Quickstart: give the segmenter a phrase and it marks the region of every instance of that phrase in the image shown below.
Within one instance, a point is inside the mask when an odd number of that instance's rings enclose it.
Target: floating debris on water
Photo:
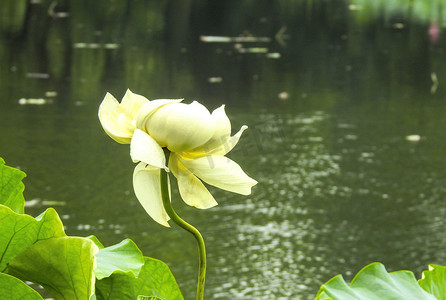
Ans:
[[[47,11],[49,16],[50,16],[53,18],[66,18],[70,15],[69,14],[68,12],[61,12],[55,11],[55,9],[58,3],[54,0],[49,6]]]
[[[347,134],[346,136],[345,134],[345,139],[348,140],[357,140],[358,138],[358,136],[353,134]]]
[[[279,59],[281,56],[281,54],[277,52],[270,52],[272,53],[267,53],[266,56],[268,58],[275,59]]]
[[[209,77],[208,80],[209,83],[219,83],[223,81],[223,78],[221,77]]]
[[[26,77],[29,78],[43,79],[47,79],[51,76],[47,73],[40,73],[28,72],[30,73],[26,73]]]
[[[281,91],[278,95],[278,98],[281,100],[285,100],[289,99],[290,95],[288,92],[284,91],[282,93]]]
[[[269,37],[257,37],[250,35],[248,32],[246,35],[236,36],[237,37],[225,36],[214,36],[200,35],[200,41],[207,43],[232,43],[235,51],[240,54],[266,54],[266,58],[276,59],[280,58],[281,54],[277,52],[272,52],[270,53],[268,47],[244,47],[243,43],[269,43],[273,40]],[[285,46],[284,39],[288,37],[288,36],[284,34],[286,27],[284,27],[277,33],[275,37],[278,42],[283,46]],[[218,49],[219,53],[223,50]]]
[[[50,104],[54,102],[54,98],[59,94],[55,91],[46,91],[44,95],[45,97],[44,99],[43,97],[37,98],[21,98],[18,100],[18,104],[21,105],[41,105]]]
[[[259,53],[261,54],[268,53],[269,49],[268,48],[260,47],[253,47],[249,48],[237,48],[236,50],[240,53]]]
[[[118,49],[120,45],[115,43],[106,43],[105,45],[104,43],[104,48],[107,49],[111,50]]]
[[[222,36],[200,36],[200,41],[204,42],[208,42],[225,43],[235,42],[234,38]]]
[[[408,141],[413,142],[418,142],[422,139],[420,135],[409,135],[404,138]]]
[[[73,46],[74,48],[81,49],[87,48],[92,49],[96,49],[100,48],[100,44],[96,43],[86,43],[80,42],[78,43],[74,43]]]
[[[46,91],[45,93],[45,97],[55,97],[59,94],[55,91]]]
[[[21,105],[43,105],[53,103],[53,100],[49,99],[41,98],[22,98],[18,100],[18,104]]]
[[[289,37],[287,34],[285,34],[287,28],[288,27],[284,26],[279,29],[280,30],[276,33],[275,37],[276,41],[283,47],[287,46],[285,40],[290,38]]]
[[[120,46],[119,44],[115,43],[107,43],[103,44],[99,43],[89,43],[79,42],[73,44],[73,48],[80,49],[98,49],[102,48],[110,50],[114,50],[119,48]]]
[[[36,198],[31,200],[25,201],[25,207],[47,206],[65,206],[67,202],[63,201],[47,200],[41,200],[40,198]]]
[[[435,72],[432,72],[431,75],[432,85],[430,91],[431,94],[435,94],[437,90],[439,84],[437,76]]]
[[[235,37],[223,36],[209,36],[201,35],[200,37],[200,41],[208,43],[230,43],[251,42],[264,42],[266,43],[271,42],[271,38],[267,37],[242,36]]]
[[[405,24],[401,23],[396,23],[391,26],[395,29],[403,29],[405,28]]]

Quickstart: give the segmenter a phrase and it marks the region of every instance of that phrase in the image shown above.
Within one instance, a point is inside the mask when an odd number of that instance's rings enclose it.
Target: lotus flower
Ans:
[[[206,107],[195,101],[189,104],[182,103],[182,99],[159,99],[150,101],[144,97],[127,90],[120,104],[111,94],[107,93],[99,108],[99,119],[106,133],[117,142],[130,145],[130,155],[133,162],[137,163],[133,175],[133,185],[136,196],[148,214],[157,222],[168,227],[169,218],[163,206],[160,185],[160,172],[162,168],[170,172],[177,178],[179,191],[182,198],[188,205],[203,209],[214,207],[217,203],[202,181],[210,185],[229,191],[245,195],[251,194],[251,188],[258,182],[245,174],[239,165],[225,156],[237,143],[247,126],[243,126],[235,135],[231,136],[231,125],[223,105],[210,113]],[[168,161],[165,154],[168,153]]]

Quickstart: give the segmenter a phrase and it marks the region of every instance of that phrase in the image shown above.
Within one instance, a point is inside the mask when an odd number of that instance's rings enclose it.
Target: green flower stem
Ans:
[[[161,169],[161,189],[163,205],[168,215],[172,220],[175,223],[182,228],[190,232],[194,236],[196,240],[198,245],[199,261],[199,268],[197,288],[197,300],[203,300],[204,298],[205,272],[206,274],[206,254],[204,240],[201,234],[197,229],[180,218],[173,208],[170,199],[168,185],[168,173],[163,169]]]

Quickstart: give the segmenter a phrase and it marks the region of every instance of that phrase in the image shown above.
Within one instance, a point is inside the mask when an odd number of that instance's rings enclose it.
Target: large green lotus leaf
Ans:
[[[419,285],[425,290],[436,297],[437,299],[442,300],[446,300],[446,266],[433,265],[429,265],[429,271],[423,271],[422,275],[422,279],[418,280]]]
[[[0,273],[0,291],[1,299],[10,300],[43,300],[43,298],[34,290],[26,284],[20,280],[12,276],[8,275],[4,273]]]
[[[54,237],[60,237],[65,236],[63,225],[58,215],[54,209],[50,208],[48,209],[38,217],[34,218],[25,214],[18,214],[14,212],[6,206],[0,205],[0,272],[4,272],[9,262],[16,256],[38,241],[48,239]]]
[[[163,262],[159,260],[147,257],[145,257],[145,264],[137,279],[137,283],[135,287],[135,294],[139,296],[155,296],[165,300],[182,300],[184,299],[176,281],[168,266]]]
[[[361,270],[354,278],[349,286],[344,280],[341,275],[336,276],[323,285],[322,285],[315,300],[331,299],[330,300],[420,300],[436,300],[436,298],[422,289],[417,282],[413,273],[408,271],[400,271],[388,273],[383,265],[379,263],[372,263]]]
[[[137,277],[139,274],[141,269],[144,264],[144,258],[140,250],[134,242],[130,239],[126,239],[115,245],[108,247],[100,249],[96,256],[97,262],[97,266],[94,271],[97,279],[102,279],[110,276],[114,271],[133,272]],[[97,242],[94,243],[98,246]]]
[[[19,170],[5,165],[5,161],[0,157],[0,203],[10,208],[15,212],[20,214],[24,213],[24,203],[25,201],[23,196],[24,186],[22,180],[26,175],[25,173]]]
[[[97,280],[95,286],[96,296],[97,300],[131,300],[135,299],[134,288],[135,283],[137,280],[133,273],[129,272],[116,271],[109,277],[105,278],[101,280]]]
[[[180,300],[184,300],[176,281],[167,265],[161,261],[151,258],[145,257],[145,263],[137,277],[131,272],[115,272],[109,277],[96,281],[96,295],[98,300],[132,300],[140,298],[145,299]]]
[[[11,261],[8,268],[8,272],[12,275],[24,280],[32,281],[41,285],[53,295],[57,299],[88,300],[94,293],[95,277],[93,271],[95,264],[95,256],[98,251],[98,247],[89,239],[78,237],[60,237],[37,242],[19,255],[15,259]]]
[[[103,249],[104,248],[103,244],[99,241],[97,237],[93,235],[89,235],[91,236],[85,237],[93,241],[99,249]]]

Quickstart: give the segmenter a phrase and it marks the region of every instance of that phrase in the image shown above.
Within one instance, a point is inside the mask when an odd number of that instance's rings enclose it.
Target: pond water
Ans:
[[[230,155],[251,176],[259,181],[250,196],[243,196],[210,188],[220,206],[207,210],[199,210],[183,205],[174,187],[174,205],[181,216],[195,225],[203,234],[209,251],[206,299],[313,299],[320,285],[341,272],[348,280],[365,265],[375,261],[383,262],[389,271],[407,269],[414,271],[418,278],[429,263],[445,264],[446,260],[446,160],[446,90],[443,83],[446,76],[445,40],[442,35],[446,6],[440,1],[318,1],[123,1],[88,1],[6,0],[2,5],[0,48],[0,154],[10,166],[18,167],[27,173],[25,196],[28,201],[27,213],[35,216],[50,206],[57,209],[70,235],[86,236],[94,234],[107,246],[128,238],[133,239],[146,255],[163,260],[170,266],[186,299],[194,299],[197,266],[196,247],[193,238],[177,227],[165,228],[151,220],[137,202],[132,189],[133,164],[130,159],[128,146],[116,144],[103,131],[96,116],[98,107],[107,90],[120,99],[128,88],[151,99],[185,97],[187,102],[196,99],[212,110],[224,103],[235,130],[246,123],[250,128]]]

